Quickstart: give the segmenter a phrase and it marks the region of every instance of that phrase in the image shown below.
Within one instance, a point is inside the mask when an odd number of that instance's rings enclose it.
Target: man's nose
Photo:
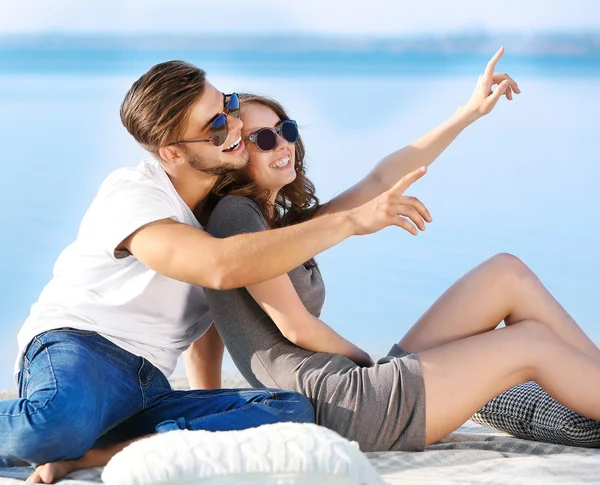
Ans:
[[[227,131],[237,131],[238,129],[240,132],[243,126],[243,123],[241,119],[228,114],[228,122],[229,130]]]

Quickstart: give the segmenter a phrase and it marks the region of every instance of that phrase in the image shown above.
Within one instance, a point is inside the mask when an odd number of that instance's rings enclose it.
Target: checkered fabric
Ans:
[[[548,394],[535,382],[527,382],[511,389],[494,398],[473,415],[472,420],[479,424],[505,432],[519,438],[572,446],[589,447],[600,447],[600,422],[579,415],[559,403]]]

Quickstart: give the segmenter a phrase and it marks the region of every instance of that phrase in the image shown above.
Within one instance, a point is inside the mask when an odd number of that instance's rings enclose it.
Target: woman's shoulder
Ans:
[[[255,209],[260,213],[260,210],[257,204],[251,199],[247,197],[239,195],[225,195],[217,204],[213,212],[217,210],[229,210],[243,208],[245,207]]]
[[[230,235],[243,232],[254,232],[267,228],[267,223],[258,205],[253,201],[247,197],[236,195],[227,195],[219,201],[213,210],[209,219],[206,229],[210,233],[217,236],[224,237],[223,234]]]

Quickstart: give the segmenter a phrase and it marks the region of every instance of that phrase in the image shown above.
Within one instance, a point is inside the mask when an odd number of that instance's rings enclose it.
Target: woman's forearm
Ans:
[[[299,326],[302,330],[296,334],[288,337],[293,343],[307,350],[315,352],[320,352],[343,355],[361,366],[368,366],[372,365],[372,361],[369,355],[364,351],[340,335],[319,319],[313,317],[308,319],[303,325]]]
[[[430,166],[440,155],[474,119],[465,108],[460,108],[450,118],[409,145],[392,153],[383,159],[359,182],[334,198],[322,205],[316,215],[330,214],[352,209],[368,202],[379,196],[393,186],[403,177],[409,173],[423,166]]]
[[[389,155],[380,161],[370,174],[378,184],[381,192],[387,190],[406,174],[422,166],[429,166],[439,157],[464,129],[476,120],[470,113],[461,107],[449,118],[444,122],[407,146]]]

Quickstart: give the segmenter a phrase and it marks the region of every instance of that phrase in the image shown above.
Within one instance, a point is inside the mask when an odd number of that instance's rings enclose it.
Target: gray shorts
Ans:
[[[350,360],[340,355],[331,356],[323,362],[321,368],[312,367],[310,371],[301,372],[302,377],[297,380],[298,390],[308,396],[315,406],[317,423],[335,431],[348,439],[358,442],[362,451],[422,451],[425,447],[425,389],[419,361],[415,354],[408,354],[395,344],[388,354],[377,362],[373,367],[367,368],[360,367]]]

